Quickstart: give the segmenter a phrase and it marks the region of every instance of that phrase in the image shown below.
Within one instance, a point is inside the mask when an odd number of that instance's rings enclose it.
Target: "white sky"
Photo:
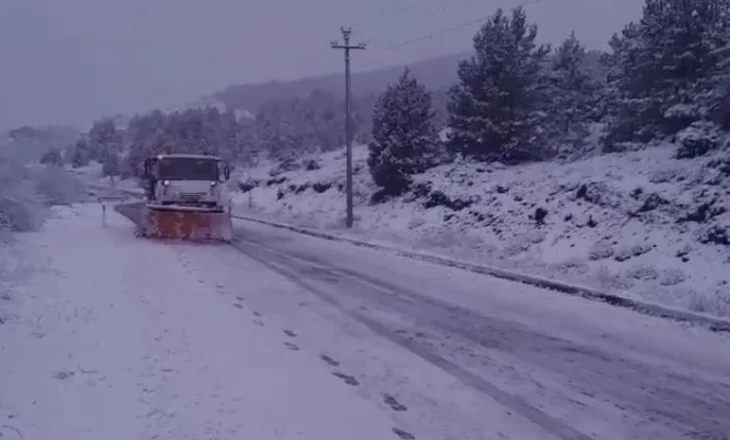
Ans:
[[[66,123],[86,125],[99,115],[181,105],[233,84],[292,78],[342,70],[342,53],[329,48],[329,42],[338,38],[340,25],[353,24],[353,42],[373,40],[366,51],[359,51],[353,55],[353,69],[365,70],[469,49],[477,24],[392,49],[387,46],[426,35],[493,13],[497,7],[508,8],[527,1],[511,0],[125,0],[0,0],[0,130],[27,124]],[[539,24],[541,40],[557,43],[574,30],[588,47],[603,48],[611,34],[638,17],[643,3],[639,0],[545,0],[527,7],[530,20]]]

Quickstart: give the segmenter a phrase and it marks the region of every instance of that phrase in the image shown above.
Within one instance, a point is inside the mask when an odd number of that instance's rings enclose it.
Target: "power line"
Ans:
[[[351,27],[362,29],[382,19],[383,16],[388,15],[392,16],[398,13],[407,11],[420,4],[424,3],[424,0],[413,0],[400,5],[397,9],[390,11],[390,7],[383,6],[378,9],[377,14],[359,23],[358,25],[350,24]],[[406,0],[395,0],[395,7],[400,3],[404,3]],[[367,41],[375,41],[374,37]]]
[[[457,1],[462,4],[466,4],[471,3],[478,1],[484,1],[482,0],[452,0],[452,2],[448,4],[436,5],[435,9],[428,8],[424,9],[428,14],[412,16],[410,18],[414,18],[419,21],[428,19],[438,15],[446,13],[448,8],[452,7]],[[385,34],[385,38],[378,38],[381,40],[386,40],[397,32],[398,28],[392,29]],[[419,2],[413,2],[416,4],[424,2],[420,1],[417,1]],[[374,40],[374,38],[370,40]]]
[[[423,41],[461,29],[465,27],[484,22],[492,18],[493,14],[491,14],[457,24],[451,27],[445,28],[433,33],[410,39],[386,47],[382,50],[390,50],[411,44]],[[520,7],[524,7],[540,3],[544,0],[532,0],[509,8],[508,10],[513,10]]]

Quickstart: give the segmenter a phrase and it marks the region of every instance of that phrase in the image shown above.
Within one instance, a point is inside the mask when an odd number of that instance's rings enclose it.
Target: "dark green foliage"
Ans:
[[[369,145],[368,167],[375,183],[382,188],[384,194],[399,194],[409,186],[413,174],[423,172],[434,163],[438,147],[438,138],[434,123],[434,113],[432,109],[431,95],[421,83],[406,69],[396,83],[389,85],[384,93],[377,100],[373,114],[372,140]]]

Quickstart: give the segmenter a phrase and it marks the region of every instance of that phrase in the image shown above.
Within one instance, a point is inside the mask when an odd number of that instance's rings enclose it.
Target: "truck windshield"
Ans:
[[[213,181],[218,181],[219,177],[219,172],[218,161],[214,159],[194,158],[165,158],[158,161],[158,175],[160,180],[190,180]]]

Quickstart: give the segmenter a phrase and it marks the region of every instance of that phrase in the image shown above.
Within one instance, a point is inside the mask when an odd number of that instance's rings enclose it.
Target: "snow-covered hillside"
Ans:
[[[236,198],[240,208],[313,228],[336,229],[344,233],[450,255],[454,257],[588,285],[612,292],[717,315],[730,316],[730,275],[726,270],[730,261],[730,215],[727,211],[727,196],[730,192],[730,165],[726,154],[691,160],[674,160],[674,146],[664,145],[637,152],[600,156],[568,164],[541,163],[511,168],[466,162],[443,165],[417,177],[412,190],[402,197],[373,205],[371,198],[375,191],[365,161],[367,150],[363,147],[355,148],[355,206],[356,226],[352,232],[344,229],[344,150],[286,166],[266,164],[240,175],[241,191]]]

